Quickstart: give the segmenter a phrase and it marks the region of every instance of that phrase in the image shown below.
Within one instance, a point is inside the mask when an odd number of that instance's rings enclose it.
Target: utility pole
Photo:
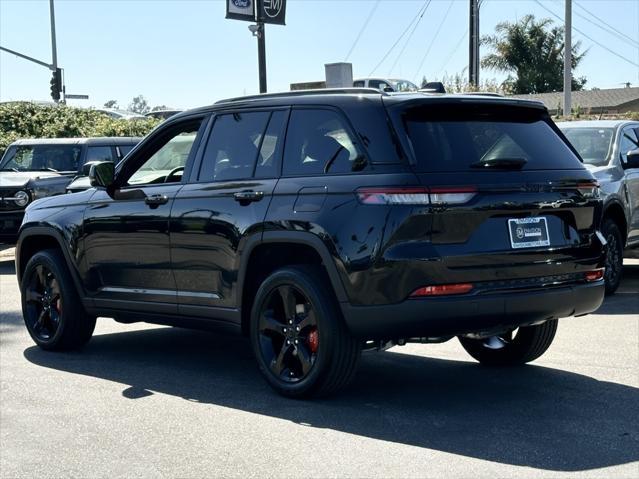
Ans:
[[[565,0],[565,31],[564,54],[564,102],[563,115],[567,116],[571,114],[571,99],[572,77],[572,42],[571,38],[572,18],[572,0]]]
[[[263,0],[258,0],[256,5],[257,11],[256,19],[257,27],[257,31],[256,33],[258,45],[258,57],[259,83],[260,93],[267,93],[266,53],[265,38],[265,25],[263,15],[264,10],[263,5]]]
[[[468,69],[469,73],[469,83],[477,87],[479,86],[479,34],[479,6],[480,0],[469,0],[469,65]]]
[[[58,68],[57,61],[57,49],[56,38],[55,21],[54,0],[49,0],[50,12],[51,34],[52,57],[52,61],[51,70],[55,72]]]

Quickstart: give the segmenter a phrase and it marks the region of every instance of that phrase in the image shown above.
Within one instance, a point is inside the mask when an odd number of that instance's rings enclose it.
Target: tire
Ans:
[[[287,267],[274,272],[265,280],[257,291],[250,319],[250,333],[252,348],[261,373],[269,384],[281,395],[294,398],[327,396],[346,386],[354,377],[361,353],[361,342],[352,336],[345,325],[330,283],[322,267],[304,265]]]
[[[43,349],[54,351],[77,349],[86,344],[91,337],[95,328],[96,318],[88,315],[84,310],[62,253],[57,250],[43,250],[35,254],[28,262],[21,282],[21,290],[23,317],[28,331],[35,343]]]
[[[607,248],[605,276],[605,291],[607,295],[612,295],[618,288],[621,280],[623,265],[623,251],[624,247],[622,234],[617,224],[611,218],[606,218],[603,223],[601,230],[608,244]]]
[[[513,338],[512,333],[499,336],[497,340],[501,342],[503,347],[499,349],[492,349],[486,346],[486,339],[474,339],[459,337],[461,345],[472,357],[484,365],[491,366],[512,366],[521,365],[532,361],[542,356],[552,343],[557,329],[558,320],[550,320],[538,325],[518,328]]]

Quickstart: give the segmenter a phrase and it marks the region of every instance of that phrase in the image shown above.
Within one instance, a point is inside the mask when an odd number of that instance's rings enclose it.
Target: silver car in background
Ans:
[[[604,200],[602,231],[608,242],[608,257],[606,265],[606,290],[609,295],[616,290],[620,282],[624,256],[635,256],[639,250],[639,122],[623,120],[594,120],[590,121],[560,122],[556,123],[581,156],[585,164],[599,181],[601,194]]]

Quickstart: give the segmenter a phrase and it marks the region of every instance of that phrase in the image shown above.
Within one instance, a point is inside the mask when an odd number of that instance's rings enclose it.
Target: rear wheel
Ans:
[[[493,366],[509,366],[520,365],[534,360],[542,356],[552,343],[557,329],[558,320],[550,320],[538,325],[518,328],[499,335],[481,339],[459,338],[462,346],[472,357],[484,365]]]
[[[351,336],[345,325],[326,275],[322,268],[311,266],[291,266],[275,272],[266,279],[257,292],[251,315],[251,343],[261,372],[270,385],[280,394],[290,397],[305,397],[327,395],[348,385],[356,370],[361,350],[361,343]]]
[[[617,224],[612,219],[608,218],[604,220],[602,227],[602,232],[607,242],[607,251],[605,267],[605,288],[606,294],[613,294],[619,286],[621,280],[623,265],[623,241],[621,232]]]
[[[27,263],[21,284],[23,317],[28,331],[35,343],[42,348],[48,350],[63,350],[79,348],[85,344],[91,337],[95,326],[96,318],[86,314],[82,305],[63,257],[59,251],[53,250],[45,250],[37,253]]]

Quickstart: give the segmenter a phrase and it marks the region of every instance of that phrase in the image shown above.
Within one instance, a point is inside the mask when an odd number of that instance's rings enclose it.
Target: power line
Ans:
[[[428,4],[426,5],[414,26],[406,40],[403,47],[389,71],[389,77],[392,73],[392,72],[402,56],[404,52],[416,30],[418,26],[426,12],[432,0],[428,0]]]
[[[453,0],[450,0],[449,5],[442,20],[439,25],[428,47],[425,52],[417,70],[413,78],[418,80],[418,76],[421,71],[427,57],[432,47],[446,20],[453,5]]]
[[[347,61],[354,50],[360,39],[362,35],[366,29],[378,7],[381,0],[377,0],[374,5],[365,21],[356,38],[348,53],[345,58],[345,62]]]
[[[444,64],[440,69],[440,71],[444,71],[450,62],[450,61],[454,56],[458,50],[462,43],[464,39],[465,39],[469,32],[469,28],[468,27],[456,44],[456,45],[449,55],[448,55],[445,63]]]
[[[573,26],[572,28],[583,36],[610,53],[627,62],[634,66],[639,67],[639,63],[635,63],[635,62],[621,55],[597,41],[582,31],[577,28]],[[556,18],[562,22],[565,20],[545,6],[538,0],[534,0],[537,4]]]
[[[635,46],[639,46],[639,41],[636,40],[620,31],[602,19],[598,17],[591,12],[587,9],[575,1],[574,4],[579,8],[598,21],[605,25],[608,29],[612,30],[611,34],[616,34],[616,36],[623,40],[631,43]],[[580,17],[592,23],[594,23],[588,19],[577,13]],[[603,29],[605,29],[599,25],[596,25]]]
[[[379,62],[373,69],[369,74],[369,77],[373,75],[375,71],[379,68],[394,49],[399,43],[413,25],[418,19],[424,7],[429,0],[426,0],[417,13],[406,28],[389,49]]]

